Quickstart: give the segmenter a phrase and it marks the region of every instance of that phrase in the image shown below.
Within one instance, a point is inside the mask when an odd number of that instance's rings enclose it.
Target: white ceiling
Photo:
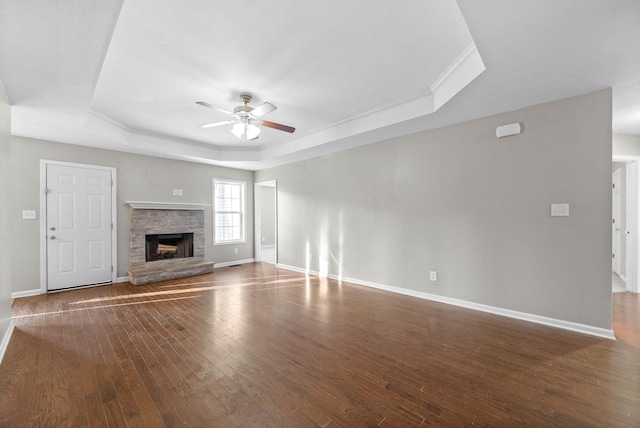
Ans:
[[[188,2],[165,0],[0,0],[0,77],[12,105],[12,131],[14,135],[255,170],[407,134],[610,87],[614,95],[613,131],[640,136],[640,1],[625,0],[483,0],[402,0],[322,0],[252,2],[236,0],[192,0]],[[205,129],[197,125],[227,119],[223,113],[194,104],[202,100],[231,111],[239,102],[240,93],[253,93],[253,107],[267,101],[279,107],[263,119],[297,127],[294,135],[264,127],[258,141],[240,141],[230,133],[231,125]]]

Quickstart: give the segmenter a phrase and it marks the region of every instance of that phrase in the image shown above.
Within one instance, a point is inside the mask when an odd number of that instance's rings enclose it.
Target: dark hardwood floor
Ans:
[[[373,289],[303,275],[260,264],[217,269],[213,274],[140,286],[125,283],[19,299],[13,303],[15,329],[0,369],[0,427],[76,427],[97,426],[196,427],[473,426],[640,427],[640,300],[632,293],[614,293],[614,329],[619,340],[611,341]]]

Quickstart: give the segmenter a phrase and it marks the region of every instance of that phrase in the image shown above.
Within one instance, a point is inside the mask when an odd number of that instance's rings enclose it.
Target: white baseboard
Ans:
[[[336,275],[327,275],[328,278],[332,279],[383,290],[442,303],[512,318],[572,331],[580,333],[612,340],[616,340],[613,330],[562,320],[496,307],[444,296],[376,283],[350,278],[343,277]],[[320,276],[318,272],[282,264],[278,264],[277,267],[314,276]]]
[[[247,259],[231,261],[227,262],[215,263],[214,265],[214,269],[217,268],[225,267],[244,264],[251,263],[255,262],[255,258],[250,258],[252,259]]]
[[[127,282],[129,281],[129,277],[127,276],[123,277],[117,277],[116,279],[116,283],[120,283]]]
[[[35,289],[31,290],[28,290],[24,291],[14,292],[11,294],[11,298],[13,299],[27,297],[34,296],[42,294],[42,291],[39,289]]]
[[[7,330],[2,340],[2,342],[0,342],[0,363],[2,362],[4,355],[9,343],[12,334],[15,326],[13,320],[10,320],[10,322]]]
[[[277,263],[275,267],[296,272],[306,274],[317,276],[319,276],[317,272],[313,271],[307,271],[306,269],[300,268],[293,266],[288,265],[279,263]]]

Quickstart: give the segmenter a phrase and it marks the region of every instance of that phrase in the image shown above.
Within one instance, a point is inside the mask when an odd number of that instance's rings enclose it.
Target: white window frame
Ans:
[[[227,245],[241,243],[246,243],[246,182],[234,180],[213,178],[212,183],[213,215],[213,245]],[[222,184],[235,185],[240,185],[240,209],[239,213],[241,218],[240,221],[240,231],[241,239],[236,239],[222,240],[218,239],[216,231],[217,227],[217,219],[219,213],[230,213],[231,211],[219,211],[216,197],[216,187],[218,183]],[[232,213],[238,213],[236,210]]]

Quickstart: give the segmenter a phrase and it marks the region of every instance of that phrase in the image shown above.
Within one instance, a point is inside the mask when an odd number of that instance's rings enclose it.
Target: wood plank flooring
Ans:
[[[13,303],[15,329],[0,369],[0,427],[226,427],[479,426],[640,427],[640,299],[632,293],[614,293],[616,342],[387,292],[299,274],[264,264],[250,264],[220,269],[207,275],[138,286],[125,283],[19,299]]]

